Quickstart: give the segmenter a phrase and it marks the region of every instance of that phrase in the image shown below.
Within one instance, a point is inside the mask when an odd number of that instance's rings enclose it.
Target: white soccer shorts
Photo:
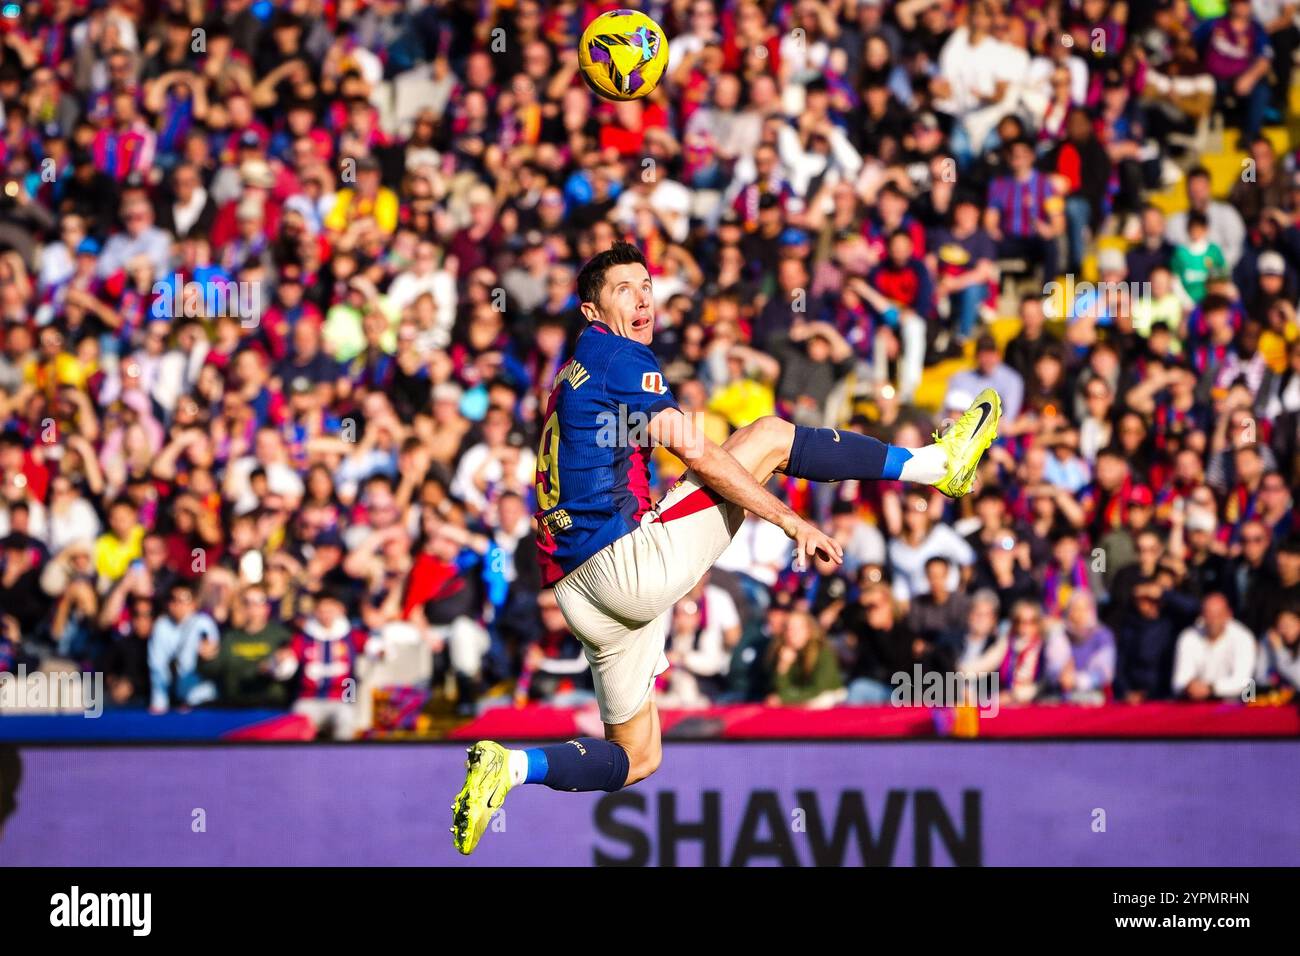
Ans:
[[[556,599],[574,635],[582,642],[591,668],[602,722],[614,725],[628,721],[637,714],[651,693],[656,677],[669,667],[664,650],[674,604],[696,585],[730,543],[744,519],[744,510],[708,488],[690,471],[642,519],[641,525],[594,554],[555,585]]]

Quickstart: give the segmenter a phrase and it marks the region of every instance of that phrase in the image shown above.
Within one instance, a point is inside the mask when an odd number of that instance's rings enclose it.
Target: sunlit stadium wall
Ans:
[[[234,745],[155,747],[0,747],[0,808],[6,816],[0,842],[0,865],[814,865],[1300,865],[1300,819],[1294,812],[1295,784],[1300,778],[1300,741],[928,742],[863,743],[669,744],[661,772],[635,788],[615,794],[565,794],[534,787],[514,791],[475,855],[467,860],[453,853],[448,832],[451,799],[463,775],[463,748],[449,745]]]

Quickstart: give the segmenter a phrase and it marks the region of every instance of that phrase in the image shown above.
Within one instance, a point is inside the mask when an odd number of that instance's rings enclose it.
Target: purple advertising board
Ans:
[[[648,781],[621,793],[565,794],[534,786],[515,791],[472,859],[455,855],[448,832],[451,800],[462,779],[464,750],[459,746],[402,744],[127,747],[0,747],[0,865],[566,865],[1215,865],[1300,865],[1299,741],[898,742],[668,743],[662,769]]]

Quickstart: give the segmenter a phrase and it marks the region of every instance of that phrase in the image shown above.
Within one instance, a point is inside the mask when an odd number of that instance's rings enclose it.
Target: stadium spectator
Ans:
[[[1254,679],[1258,690],[1281,689],[1294,694],[1300,691],[1300,608],[1288,603],[1278,614],[1273,625],[1265,634],[1260,643]]]
[[[1252,635],[1261,635],[1276,614],[1276,601],[1280,593],[1280,584],[1275,563],[1271,553],[1273,539],[1266,522],[1251,519],[1243,524],[1240,536],[1240,555],[1231,563],[1234,582],[1234,592],[1237,596],[1237,618]]]
[[[928,591],[916,597],[911,601],[908,611],[908,626],[917,636],[935,644],[952,632],[961,628],[967,620],[970,608],[970,600],[966,594],[949,592],[950,563],[946,557],[937,554],[926,562],[925,569]]]
[[[103,657],[106,684],[112,704],[122,707],[147,705],[151,694],[148,654],[149,644],[155,621],[153,602],[148,596],[133,596],[127,600],[124,611],[125,621],[117,627],[118,632]]]
[[[291,640],[288,630],[272,618],[270,599],[262,586],[249,586],[238,597],[238,614],[223,632],[219,643],[200,645],[198,673],[217,684],[220,702],[226,705],[244,707],[282,708],[288,704],[287,688],[274,678],[275,654]]]
[[[1065,230],[1064,203],[1050,177],[1034,168],[1035,154],[1033,144],[1026,139],[1017,139],[1006,145],[1008,174],[994,179],[989,188],[985,227],[998,246],[999,256],[1024,258],[1031,263],[1041,263],[1043,276],[1049,280],[1057,275],[1059,258],[1057,239]]]
[[[1230,101],[1238,104],[1243,134],[1249,139],[1259,133],[1271,98],[1267,76],[1272,64],[1272,53],[1265,28],[1253,17],[1251,0],[1229,0],[1226,15],[1205,22],[1197,29],[1195,38],[1205,57],[1206,69],[1215,80],[1220,104]]]
[[[1291,533],[1278,544],[1276,558],[1279,580],[1279,605],[1284,606],[1300,599],[1300,536]]]
[[[561,707],[574,706],[595,700],[586,659],[581,645],[571,632],[551,589],[544,589],[537,597],[540,621],[540,629],[535,640],[524,648],[519,680],[514,690],[513,701],[517,706],[534,701]],[[488,699],[480,701],[480,710],[506,704],[510,698]]]
[[[995,313],[996,289],[996,248],[991,238],[980,226],[980,204],[976,198],[968,194],[960,194],[953,200],[950,226],[944,230],[929,244],[933,247],[931,269],[937,276],[938,311],[948,313],[958,343],[964,343],[973,334],[977,321]]]
[[[772,689],[767,702],[774,705],[797,706],[812,708],[828,707],[844,699],[844,690],[833,649],[813,617],[807,611],[794,611],[788,618],[779,639],[773,641],[768,653],[768,667]]]
[[[49,637],[43,626],[53,603],[40,586],[41,572],[41,554],[38,543],[23,531],[13,531],[0,540],[0,607],[11,631],[21,636],[17,643],[35,642]]]
[[[848,697],[850,703],[879,704],[888,702],[894,693],[905,685],[910,687],[918,666],[925,672],[947,670],[950,660],[947,646],[918,635],[909,627],[888,587],[882,583],[872,583],[863,588],[857,603],[846,608],[843,620],[848,629],[845,651],[850,655]]]
[[[345,600],[339,592],[323,591],[314,596],[312,612],[306,617],[301,630],[276,650],[274,674],[282,682],[298,677],[297,695],[292,708],[293,712],[307,717],[320,734],[336,740],[350,740],[356,732],[359,672],[358,663],[365,654],[375,652],[376,642],[363,630],[352,625]]]
[[[741,637],[732,653],[727,670],[727,689],[718,697],[718,703],[759,702],[765,700],[771,688],[770,676],[767,666],[767,652],[771,645],[779,641],[795,604],[793,596],[789,591],[779,591],[772,595],[771,602],[760,619],[755,618],[742,631]]]
[[[1195,611],[1195,602],[1164,587],[1156,577],[1140,581],[1133,591],[1131,608],[1124,614],[1116,634],[1117,654],[1115,692],[1117,696],[1131,703],[1169,698],[1170,694],[1175,649],[1182,627],[1178,619],[1191,616]]]
[[[1007,639],[998,626],[1000,602],[997,594],[985,587],[972,594],[966,621],[961,630],[950,635],[948,643],[953,657],[956,672],[970,679],[997,672],[1007,653]]]
[[[722,692],[732,653],[741,637],[741,620],[734,602],[727,592],[709,582],[708,574],[674,608],[665,654],[672,668],[667,675],[667,686],[659,697],[663,706],[694,707],[706,705]]]
[[[211,647],[220,643],[220,633],[211,616],[198,608],[193,586],[183,581],[172,585],[167,594],[165,611],[155,622],[149,639],[148,658],[150,677],[150,713],[166,713],[172,705],[173,696],[182,706],[195,706],[213,701],[217,696],[217,689],[212,683],[202,679],[198,669],[200,655],[212,653]]]
[[[1113,682],[1116,658],[1115,640],[1110,630],[1098,621],[1095,600],[1087,591],[1077,591],[1069,598],[1062,623],[1050,630],[1045,649],[1045,666],[1048,692],[1058,694],[1068,700],[1083,702],[1102,703]]]
[[[932,557],[943,557],[947,563],[947,583],[950,591],[956,591],[963,572],[973,564],[975,556],[969,544],[948,525],[940,521],[940,508],[926,487],[909,486],[903,497],[902,532],[890,544],[888,553],[895,595],[899,601],[906,603],[929,591],[927,564]]]
[[[1246,239],[1245,225],[1239,212],[1231,204],[1213,199],[1210,173],[1202,167],[1196,167],[1186,174],[1185,185],[1189,210],[1171,215],[1166,222],[1165,238],[1175,247],[1189,243],[1189,223],[1193,214],[1203,215],[1208,223],[1207,241],[1219,249],[1229,266],[1234,266],[1240,260]]]
[[[976,340],[975,353],[976,365],[974,369],[957,373],[949,380],[948,389],[944,402],[946,408],[964,407],[969,404],[969,398],[989,386],[997,391],[1003,400],[1003,414],[1010,421],[1014,421],[1019,414],[1024,394],[1024,382],[1020,374],[1002,361],[1002,356],[996,341],[992,335],[985,333]]]
[[[1043,609],[1027,601],[1019,601],[1010,610],[1010,626],[1007,633],[1006,654],[999,666],[999,682],[1013,703],[1023,704],[1034,701],[1044,689],[1047,681],[1046,626]]]
[[[99,597],[96,591],[92,549],[89,541],[79,540],[73,542],[47,562],[40,576],[40,587],[54,602],[53,614],[50,622],[50,638],[58,655],[63,658],[79,661],[86,661],[90,656],[94,628],[99,611]]]
[[[1245,626],[1233,618],[1231,607],[1222,594],[1209,594],[1202,602],[1200,621],[1183,631],[1178,639],[1171,687],[1174,694],[1194,700],[1217,698],[1240,698],[1255,673],[1257,649],[1255,637]]]

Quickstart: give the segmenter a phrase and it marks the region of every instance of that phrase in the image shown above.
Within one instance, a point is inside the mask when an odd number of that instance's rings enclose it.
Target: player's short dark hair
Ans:
[[[594,256],[584,265],[577,279],[577,289],[580,303],[595,303],[605,283],[606,272],[614,266],[634,264],[647,265],[644,255],[639,248],[629,242],[615,241],[609,249]]]

